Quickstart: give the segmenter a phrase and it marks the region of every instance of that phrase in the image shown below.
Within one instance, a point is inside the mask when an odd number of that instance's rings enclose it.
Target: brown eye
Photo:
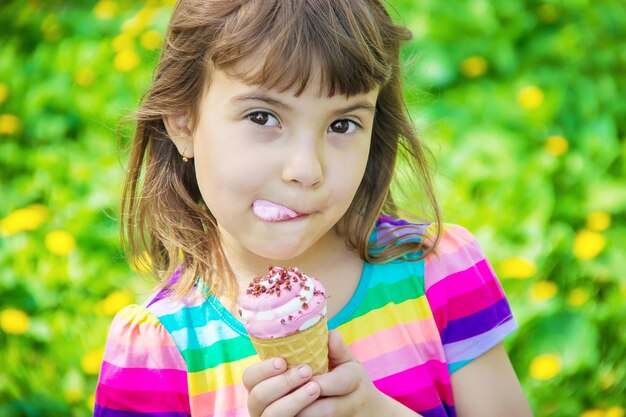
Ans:
[[[261,112],[257,112],[250,115],[249,118],[251,121],[257,124],[264,125],[267,123],[268,119],[268,114],[266,113]]]
[[[256,124],[263,126],[279,126],[278,120],[274,116],[267,112],[257,111],[247,115],[248,120]]]
[[[353,133],[358,126],[355,122],[345,119],[341,119],[332,123],[329,129],[330,130],[335,133],[343,134],[348,133]]]

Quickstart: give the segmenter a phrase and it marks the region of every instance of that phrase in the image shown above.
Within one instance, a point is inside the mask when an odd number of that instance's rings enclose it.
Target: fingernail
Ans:
[[[315,383],[310,383],[306,388],[307,393],[310,395],[315,395],[317,392],[317,387]]]
[[[273,367],[277,370],[283,369],[282,368],[283,364],[283,362],[281,359],[277,358],[273,360]]]
[[[301,377],[306,378],[310,376],[311,374],[311,370],[309,367],[305,366],[301,366],[300,368],[299,366],[298,373],[299,373]]]

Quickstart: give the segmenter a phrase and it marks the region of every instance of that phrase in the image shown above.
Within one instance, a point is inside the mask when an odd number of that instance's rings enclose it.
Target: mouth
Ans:
[[[282,222],[300,219],[307,217],[310,213],[301,213],[293,210],[287,207],[267,200],[258,199],[254,201],[252,206],[254,215],[261,220],[269,222]]]

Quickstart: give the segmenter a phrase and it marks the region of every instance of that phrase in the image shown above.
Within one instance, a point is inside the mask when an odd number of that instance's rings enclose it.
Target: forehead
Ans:
[[[327,58],[317,54],[286,61],[280,56],[275,56],[267,51],[267,47],[259,48],[262,52],[256,52],[250,55],[241,55],[230,61],[228,65],[213,65],[214,70],[220,70],[229,76],[251,86],[256,86],[265,90],[272,90],[278,92],[288,92],[296,96],[301,95],[305,90],[320,97],[331,97],[337,95],[351,96],[366,93],[380,86],[383,80],[376,80],[371,77],[363,77],[363,71],[356,66],[348,68],[338,68],[335,62],[328,62]]]
[[[292,68],[284,68],[273,73],[272,77],[263,74],[266,63],[261,53],[248,57],[243,57],[234,64],[228,67],[216,69],[214,78],[223,81],[227,80],[232,84],[239,84],[240,88],[249,90],[254,89],[265,92],[286,93],[297,97],[305,93],[320,97],[324,96],[331,97],[336,94],[329,94],[329,89],[322,64],[317,58],[313,60],[306,70],[297,71],[298,75],[294,74],[296,70]]]
[[[366,92],[349,95],[338,93],[332,95],[328,94],[322,83],[321,70],[314,67],[311,71],[311,76],[307,85],[301,92],[297,85],[285,88],[271,87],[266,85],[251,83],[239,77],[232,71],[215,70],[212,75],[210,84],[205,98],[212,101],[216,99],[222,102],[238,105],[256,101],[263,101],[275,104],[279,107],[293,108],[301,106],[314,105],[326,107],[330,111],[351,104],[361,103],[359,108],[368,108],[374,112],[379,90],[377,86]]]

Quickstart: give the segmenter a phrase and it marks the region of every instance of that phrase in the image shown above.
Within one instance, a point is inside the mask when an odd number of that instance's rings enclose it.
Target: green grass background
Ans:
[[[437,189],[446,221],[463,224],[478,237],[502,282],[521,328],[506,341],[513,363],[537,416],[624,417],[626,383],[626,257],[623,250],[626,237],[626,4],[621,0],[418,0],[393,0],[396,20],[410,26],[415,37],[404,49],[407,100],[422,137],[437,157]],[[132,110],[149,83],[171,7],[168,1],[27,1],[2,1],[0,15],[0,416],[90,416],[94,389],[107,329],[114,314],[127,303],[144,300],[152,284],[147,275],[131,270],[120,249],[117,219],[125,156],[116,150],[115,128],[120,117]]]

